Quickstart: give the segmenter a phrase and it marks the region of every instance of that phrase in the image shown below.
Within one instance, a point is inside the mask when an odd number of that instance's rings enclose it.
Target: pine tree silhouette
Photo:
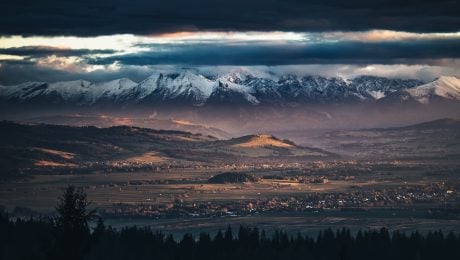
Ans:
[[[87,200],[87,194],[81,189],[77,189],[73,186],[68,186],[61,197],[59,198],[59,202],[56,208],[58,215],[56,219],[57,238],[56,248],[54,257],[61,259],[66,259],[73,260],[82,259],[90,244],[90,231],[88,222],[94,217],[94,211],[88,211],[87,207],[91,204]]]

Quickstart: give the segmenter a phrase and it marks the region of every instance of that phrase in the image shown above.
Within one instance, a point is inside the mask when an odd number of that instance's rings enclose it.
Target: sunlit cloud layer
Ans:
[[[370,30],[366,31],[290,32],[276,31],[268,32],[246,31],[230,31],[214,32],[210,31],[192,32],[157,33],[149,35],[124,34],[90,37],[66,36],[0,36],[0,81],[9,83],[27,80],[36,80],[47,81],[50,73],[44,73],[45,70],[60,73],[63,79],[72,79],[72,75],[76,77],[94,77],[95,73],[99,73],[97,79],[103,79],[103,72],[110,77],[129,71],[128,75],[138,79],[145,76],[147,69],[159,66],[186,66],[190,67],[223,66],[255,66],[278,67],[277,71],[283,71],[280,66],[296,71],[295,67],[313,69],[315,65],[325,65],[317,68],[336,68],[335,74],[340,75],[342,69],[352,66],[354,72],[348,71],[343,75],[368,74],[381,74],[399,66],[409,66],[412,70],[398,68],[393,71],[391,75],[399,75],[398,71],[404,71],[406,76],[425,78],[431,77],[438,73],[457,75],[460,67],[458,61],[460,57],[460,32],[421,33],[383,30]],[[32,71],[42,71],[36,76],[31,76]],[[322,72],[314,70],[318,75]]]
[[[391,41],[424,40],[449,39],[456,39],[460,40],[460,32],[444,33],[416,33],[382,30],[373,30],[361,32],[346,32],[340,31],[334,32],[312,33],[286,32],[181,32],[151,35],[152,36],[143,36],[128,34],[91,37],[84,37],[68,36],[54,37],[32,36],[28,37],[22,36],[4,36],[0,37],[0,48],[9,48],[29,46],[47,46],[59,48],[84,49],[110,49],[118,51],[131,52],[143,50],[137,46],[144,44],[170,44],[210,42],[218,43],[247,42],[249,43],[254,42],[277,43],[282,42],[307,42],[314,43],[328,41],[351,41],[368,42]]]
[[[20,60],[24,59],[24,57],[16,55],[2,54],[0,54],[0,63],[3,60]]]
[[[371,31],[351,32],[344,32],[340,31],[336,32],[316,33],[312,35],[316,35],[318,40],[326,40],[339,41],[344,40],[366,42],[393,41],[423,40],[460,39],[460,32],[440,33],[418,33],[398,31],[384,30],[369,30]]]

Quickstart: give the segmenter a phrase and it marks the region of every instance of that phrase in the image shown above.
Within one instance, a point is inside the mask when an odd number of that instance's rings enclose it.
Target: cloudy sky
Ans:
[[[231,1],[209,0],[170,0],[166,1],[144,0],[72,0],[7,0],[0,3],[0,84],[13,84],[29,81],[51,81],[82,79],[94,81],[101,81],[124,77],[139,81],[151,74],[153,70],[166,67],[193,67],[208,73],[242,69],[260,73],[275,74],[290,73],[302,75],[315,74],[330,76],[352,77],[364,74],[430,80],[441,75],[460,75],[460,0],[419,0],[415,1],[375,0],[315,0],[311,1],[291,0],[235,0]]]

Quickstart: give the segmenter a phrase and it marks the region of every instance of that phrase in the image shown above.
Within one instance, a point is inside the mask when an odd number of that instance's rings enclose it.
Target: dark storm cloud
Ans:
[[[182,64],[193,65],[277,65],[300,64],[403,64],[432,63],[439,59],[460,57],[460,41],[455,39],[447,40],[416,40],[408,41],[367,43],[363,42],[337,42],[308,44],[294,43],[277,45],[257,44],[189,44],[149,45],[141,45],[144,47],[148,46],[152,50],[137,53],[122,55],[117,55],[105,58],[89,58],[88,63],[102,65],[117,62],[128,65]]]
[[[33,63],[25,61],[12,61],[5,63],[1,63],[0,70],[0,84],[5,85],[12,85],[32,81],[47,82],[51,82],[73,80],[83,79],[95,82],[99,82],[126,77],[132,80],[137,81],[143,80],[151,74],[152,70],[148,68],[125,66],[119,70],[114,71],[104,70],[97,70],[89,72],[82,72],[68,71],[60,69],[47,67],[38,66]]]
[[[5,0],[0,2],[0,34],[7,35],[17,34],[24,35],[68,35],[91,36],[123,33],[146,34],[185,31],[210,30],[231,31],[271,31],[275,30],[288,31],[323,31],[338,30],[351,31],[375,29],[421,32],[449,32],[460,31],[460,1],[450,0],[409,0],[405,1],[395,0],[313,0],[309,1],[291,0],[194,0],[170,0],[166,1],[142,0],[71,0]]]
[[[20,47],[8,48],[0,49],[0,54],[7,55],[12,55],[33,58],[37,58],[49,56],[53,55],[62,57],[73,56],[79,56],[97,54],[112,54],[116,52],[113,50],[100,50],[78,49],[67,49],[59,48],[44,46],[26,46],[24,47]]]

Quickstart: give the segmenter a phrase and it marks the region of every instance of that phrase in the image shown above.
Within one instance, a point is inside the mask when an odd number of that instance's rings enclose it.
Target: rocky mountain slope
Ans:
[[[393,79],[370,76],[362,76],[347,80],[340,78],[327,78],[319,76],[305,76],[301,77],[289,74],[278,77],[262,78],[246,73],[233,72],[214,77],[202,75],[196,71],[187,69],[181,69],[176,71],[158,71],[138,84],[126,78],[106,82],[94,83],[83,80],[51,83],[39,82],[30,82],[12,86],[0,86],[0,99],[1,103],[38,104],[46,105],[55,104],[78,106],[91,106],[105,104],[125,105],[130,104],[152,105],[170,103],[187,104],[197,106],[202,106],[208,104],[245,104],[250,105],[296,103],[319,103],[370,102],[388,99],[403,101],[412,100],[425,104],[434,99],[460,100],[460,78],[443,76],[427,84],[418,80],[402,79]]]

